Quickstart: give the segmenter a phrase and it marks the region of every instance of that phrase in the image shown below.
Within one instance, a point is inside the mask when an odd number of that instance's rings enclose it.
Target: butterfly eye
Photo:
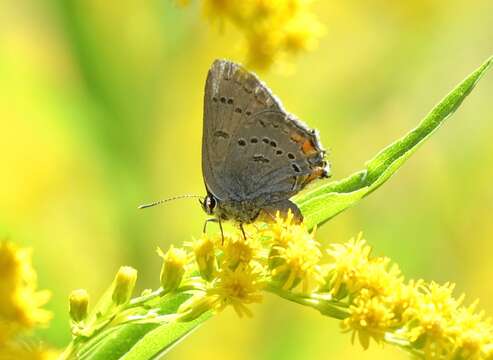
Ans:
[[[214,211],[215,206],[216,208],[217,203],[215,199],[212,195],[207,195],[204,200],[202,204],[205,212],[210,215],[213,215]]]

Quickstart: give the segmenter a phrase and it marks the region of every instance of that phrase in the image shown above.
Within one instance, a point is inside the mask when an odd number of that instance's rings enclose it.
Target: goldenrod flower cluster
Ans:
[[[315,15],[310,9],[311,0],[245,0],[241,1],[217,0],[203,0],[204,14],[213,22],[222,25],[226,23],[231,23],[244,34],[249,66],[259,69],[266,69],[277,60],[289,54],[297,54],[314,48],[324,29]],[[189,2],[181,0],[180,4],[184,5]]]
[[[178,321],[185,322],[194,320],[207,313],[219,312],[230,306],[240,317],[252,315],[251,305],[262,301],[263,293],[267,291],[286,299],[318,310],[321,314],[340,320],[342,331],[348,333],[366,349],[371,342],[392,344],[425,359],[493,359],[493,327],[490,320],[484,318],[484,313],[476,311],[477,302],[464,307],[464,296],[453,297],[454,286],[449,283],[442,285],[432,282],[405,280],[398,267],[385,257],[372,257],[370,247],[360,236],[344,244],[333,244],[325,248],[315,239],[315,231],[308,231],[304,224],[295,224],[292,213],[282,217],[278,214],[273,222],[258,222],[244,227],[244,232],[235,227],[225,228],[225,232],[211,235],[204,234],[198,239],[179,248],[171,246],[167,252],[157,250],[163,262],[160,277],[161,287],[155,291],[147,290],[139,297],[131,299],[137,275],[133,268],[121,267],[110,289],[112,296],[101,302],[93,312],[88,314],[88,294],[83,290],[75,290],[70,297],[70,311],[74,338],[86,340],[112,324],[119,325],[127,322],[154,323],[164,324]],[[178,296],[182,299],[176,313],[161,312],[158,305]],[[62,358],[70,358],[76,348],[70,346]]]
[[[341,323],[343,331],[352,332],[353,340],[357,336],[364,349],[368,347],[371,338],[378,342],[389,342],[416,353],[427,359],[493,359],[493,327],[490,319],[484,319],[484,313],[475,311],[477,303],[463,307],[464,295],[454,299],[452,293],[455,286],[449,283],[441,285],[434,282],[428,283],[421,281],[405,281],[398,267],[387,258],[370,257],[371,248],[360,238],[343,245],[332,245],[328,251],[333,260],[328,264],[328,288],[333,297],[348,305],[348,315]]]
[[[184,266],[191,270],[189,282],[194,282],[193,296],[178,309],[184,319],[188,320],[197,317],[207,310],[221,311],[230,304],[239,316],[253,316],[247,305],[262,302],[262,290],[272,286],[293,293],[307,294],[320,288],[324,283],[322,268],[318,265],[323,255],[319,245],[303,225],[292,225],[292,213],[285,219],[278,217],[273,224],[259,223],[246,227],[246,239],[240,230],[235,230],[211,236],[206,234],[188,246],[193,252],[192,263]],[[162,287],[167,289],[167,282],[165,277],[162,281]],[[198,269],[199,277],[194,276],[194,268]],[[173,273],[169,278],[177,278]],[[175,247],[169,250],[175,252]],[[162,268],[166,267],[165,261]],[[188,251],[185,247],[182,251]]]
[[[191,296],[178,310],[177,320],[186,321],[194,319],[207,311],[220,311],[230,305],[239,316],[252,316],[249,304],[262,302],[262,291],[269,291],[287,299],[319,310],[322,314],[340,319],[342,331],[352,333],[353,342],[356,338],[366,350],[372,338],[376,343],[391,343],[427,359],[493,359],[493,327],[483,314],[475,311],[476,303],[468,307],[463,306],[463,296],[455,299],[452,294],[454,286],[450,284],[441,285],[422,281],[405,281],[398,267],[385,257],[371,257],[371,248],[359,237],[344,244],[333,244],[324,250],[314,237],[314,232],[309,232],[304,225],[294,224],[292,215],[288,214],[287,218],[278,217],[274,223],[258,223],[246,227],[246,239],[240,230],[230,230],[222,235],[204,235],[199,239],[179,250],[182,267],[168,277],[175,290],[188,292]],[[173,248],[163,257],[176,258],[177,248]],[[163,288],[169,288],[166,277],[161,277]]]
[[[38,345],[28,346],[17,340],[26,333],[36,327],[46,325],[51,318],[51,313],[41,308],[48,301],[50,294],[46,291],[37,291],[37,275],[31,264],[31,253],[30,249],[19,248],[12,243],[3,241],[0,246],[0,359],[45,359],[54,358],[54,353]]]

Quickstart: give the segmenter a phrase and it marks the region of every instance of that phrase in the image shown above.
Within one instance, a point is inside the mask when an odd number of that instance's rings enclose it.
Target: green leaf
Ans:
[[[113,326],[102,332],[86,343],[81,345],[77,351],[77,359],[86,360],[140,359],[138,360],[151,359],[166,352],[175,344],[199,325],[212,316],[212,312],[204,313],[201,317],[189,322],[151,323],[129,323],[122,325]],[[164,296],[159,304],[159,315],[170,314],[174,314],[180,305],[191,296],[183,293],[172,296]]]
[[[454,113],[474,88],[479,80],[489,68],[493,62],[493,56],[471,74],[441,101],[421,122],[418,126],[403,137],[388,146],[381,151],[372,159],[365,164],[366,168],[342,180],[319,182],[291,199],[298,205],[304,216],[308,226],[312,227],[317,224],[321,224],[335,216],[354,204],[378,188],[390,178],[415,151],[427,139],[441,126],[446,119]]]
[[[204,313],[201,317],[189,322],[175,323],[171,325],[161,326],[150,332],[132,347],[122,359],[129,360],[153,359],[166,353],[177,343],[192,331],[196,329],[201,324],[212,316],[212,312]]]
[[[96,344],[91,344],[90,349],[82,348],[78,355],[78,359],[89,359],[93,360],[100,359],[120,359],[142,338],[147,334],[159,326],[159,324],[149,323],[151,324],[128,324],[117,327],[113,327],[104,332],[96,338]]]

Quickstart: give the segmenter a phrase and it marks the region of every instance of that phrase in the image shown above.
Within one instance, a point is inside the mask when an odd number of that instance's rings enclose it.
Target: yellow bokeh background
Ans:
[[[196,200],[181,200],[147,211],[136,210],[138,204],[183,193],[204,194],[201,165],[202,98],[205,76],[212,61],[218,57],[242,61],[241,33],[231,26],[211,25],[203,16],[197,0],[183,9],[171,1],[5,0],[0,2],[0,236],[32,248],[41,288],[53,291],[48,307],[55,315],[50,327],[39,331],[37,337],[60,348],[69,342],[67,294],[74,288],[87,288],[94,302],[108,284],[121,264],[139,269],[138,290],[158,286],[160,262],[154,248],[180,244],[200,234],[205,216]],[[290,72],[274,67],[260,74],[289,110],[320,131],[323,143],[329,148],[334,178],[339,179],[362,167],[365,160],[418,123],[431,107],[493,52],[493,4],[492,0],[318,1],[312,7],[327,30],[315,50],[290,59]],[[319,229],[318,236],[322,242],[344,241],[361,231],[378,254],[391,257],[409,278],[457,282],[458,293],[466,292],[470,301],[478,297],[488,314],[493,314],[492,262],[493,162],[493,77],[490,73],[455,115],[382,189]],[[336,320],[268,295],[263,304],[253,306],[255,317],[250,320],[239,319],[229,309],[207,322],[169,353],[169,359],[211,358],[230,359],[407,359],[407,355],[389,347],[372,346],[368,352],[350,344],[350,336],[341,334]]]

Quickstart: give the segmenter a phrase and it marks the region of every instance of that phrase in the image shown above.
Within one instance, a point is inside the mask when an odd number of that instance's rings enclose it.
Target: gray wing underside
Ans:
[[[205,87],[202,162],[203,173],[207,189],[220,199],[240,200],[260,198],[264,198],[266,203],[270,203],[288,198],[299,190],[298,178],[311,173],[311,160],[301,150],[299,144],[291,140],[291,135],[302,132],[305,136],[312,136],[314,143],[318,141],[315,133],[291,115],[284,111],[280,102],[258,78],[238,65],[228,61],[216,60],[210,70],[207,79]]]

